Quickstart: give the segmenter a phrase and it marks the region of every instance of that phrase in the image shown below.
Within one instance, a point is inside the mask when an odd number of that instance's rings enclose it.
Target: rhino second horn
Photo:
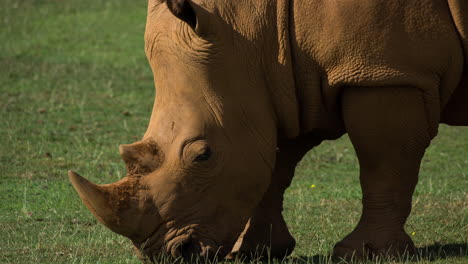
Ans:
[[[123,144],[119,146],[119,152],[122,158],[126,163],[136,161],[134,160],[138,159],[137,152],[135,148],[136,147],[131,144]]]

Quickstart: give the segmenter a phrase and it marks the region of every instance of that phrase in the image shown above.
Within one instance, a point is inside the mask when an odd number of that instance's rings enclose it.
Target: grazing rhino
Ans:
[[[359,159],[363,210],[361,219],[354,230],[334,247],[334,255],[395,254],[414,249],[414,244],[404,230],[404,224],[411,210],[411,202],[422,157],[431,140],[436,136],[439,123],[468,126],[468,0],[379,1],[375,0],[250,0],[234,1],[212,0],[149,0],[145,42],[145,50],[153,72],[157,94],[148,128],[141,142],[119,146],[129,174],[118,182],[106,185],[95,185],[70,170],[70,180],[85,204],[101,222],[113,231],[129,238],[143,258],[153,258],[163,253],[187,259],[194,256],[206,258],[223,257],[232,252],[248,254],[264,246],[269,247],[270,255],[278,257],[290,254],[296,244],[282,217],[283,193],[290,184],[296,165],[308,150],[326,140],[335,139],[348,133]]]

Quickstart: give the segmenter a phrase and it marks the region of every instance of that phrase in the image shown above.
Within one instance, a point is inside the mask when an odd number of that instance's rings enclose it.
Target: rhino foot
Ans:
[[[403,230],[388,231],[374,230],[358,227],[351,233],[341,241],[336,244],[333,251],[333,257],[335,258],[348,260],[353,259],[371,259],[377,257],[382,257],[392,259],[398,259],[406,256],[410,256],[416,253],[416,249],[412,240]]]

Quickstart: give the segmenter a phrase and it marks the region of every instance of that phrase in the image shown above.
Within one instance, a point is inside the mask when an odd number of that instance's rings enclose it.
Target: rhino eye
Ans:
[[[203,152],[196,157],[195,156],[194,162],[196,162],[205,161],[209,159],[212,153],[210,148],[208,147],[204,149]]]

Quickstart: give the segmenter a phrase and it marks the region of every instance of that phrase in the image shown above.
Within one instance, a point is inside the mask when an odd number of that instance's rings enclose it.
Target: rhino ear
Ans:
[[[191,0],[166,0],[166,3],[169,9],[173,15],[185,22],[193,29],[195,29],[197,25],[197,17],[194,9],[191,3]]]

